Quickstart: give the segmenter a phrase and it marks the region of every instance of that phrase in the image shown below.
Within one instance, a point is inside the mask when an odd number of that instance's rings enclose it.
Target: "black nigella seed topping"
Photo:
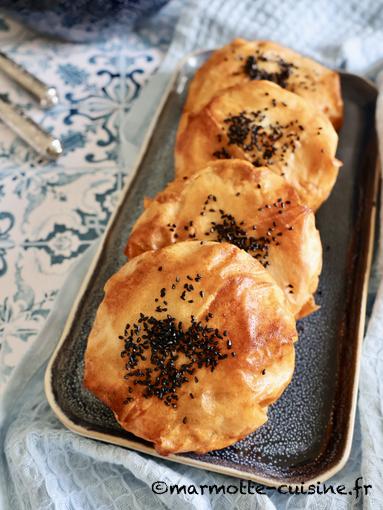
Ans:
[[[183,424],[186,424],[187,423],[187,419],[186,415],[183,419]]]
[[[236,115],[229,115],[224,121],[226,128],[229,145],[235,145],[241,148],[247,153],[252,164],[257,167],[271,165],[275,163],[284,161],[286,151],[295,152],[299,138],[298,120],[294,120],[282,125],[279,121],[275,121],[275,123],[266,125],[264,121],[266,119],[264,112],[267,108],[262,110],[254,111],[243,111]],[[214,153],[213,156],[219,158],[224,158],[223,149]]]
[[[197,368],[205,368],[213,371],[219,362],[227,358],[227,354],[223,352],[225,345],[220,343],[221,336],[218,329],[210,328],[191,316],[191,325],[185,329],[182,323],[169,315],[163,319],[140,314],[140,325],[134,324],[125,330],[125,334],[122,338],[124,346],[121,356],[127,360],[125,379],[129,381],[128,393],[132,393],[132,386],[141,387],[143,398],[155,397],[163,401],[165,405],[176,408],[178,399],[177,390],[184,384],[188,382]],[[126,402],[130,402],[134,399],[129,396]],[[194,381],[198,383],[198,378],[194,376]],[[190,393],[190,399],[195,397]],[[144,361],[146,366],[141,366]]]
[[[162,271],[163,267],[162,269],[162,266],[159,266],[158,269],[158,271]]]
[[[296,67],[294,64],[287,62],[280,58],[274,59],[267,58],[261,55],[255,56],[250,55],[247,58],[244,65],[244,71],[251,80],[265,80],[273,82],[286,89],[287,85],[287,82],[292,73],[292,69]],[[259,62],[272,62],[278,64],[278,71],[274,72],[269,72],[265,69],[259,68]]]
[[[268,229],[265,236],[256,237],[247,234],[246,230],[243,228],[244,222],[242,221],[238,223],[232,215],[220,209],[221,222],[211,222],[212,226],[209,232],[216,233],[217,242],[228,242],[247,252],[259,261],[265,267],[269,266],[268,258],[270,245],[279,245],[275,238],[284,235],[280,232],[275,232],[275,221]],[[282,207],[285,203],[281,200],[274,203],[276,207]],[[268,209],[268,204],[264,206]],[[209,236],[209,233],[204,234]],[[253,225],[253,230],[255,230]]]

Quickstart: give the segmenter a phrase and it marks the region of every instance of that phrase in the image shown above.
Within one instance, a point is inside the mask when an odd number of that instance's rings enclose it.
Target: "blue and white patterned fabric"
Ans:
[[[40,38],[6,18],[0,18],[0,47],[38,76],[57,87],[61,100],[60,105],[43,113],[25,92],[0,74],[0,93],[25,110],[48,130],[61,138],[65,149],[64,156],[55,164],[39,164],[36,154],[4,126],[0,125],[0,318],[1,358],[0,385],[3,385],[20,357],[39,332],[55,301],[56,296],[75,260],[103,233],[128,170],[125,159],[129,149],[128,143],[121,129],[124,119],[148,78],[159,66],[173,30],[174,17],[154,19],[137,33],[128,34],[123,40],[117,39],[96,45],[76,45],[53,42]]]
[[[148,25],[141,33],[130,35],[126,44],[111,41],[102,48],[58,45],[30,38],[18,27],[7,28],[9,22],[5,19],[0,25],[7,49],[21,61],[59,86],[63,101],[62,109],[44,115],[43,124],[63,136],[68,152],[56,166],[39,167],[26,147],[5,132],[0,139],[1,213],[0,217],[1,297],[4,303],[0,313],[0,330],[3,335],[2,374],[7,376],[16,360],[11,355],[20,344],[32,346],[10,376],[2,403],[0,450],[3,466],[0,478],[4,509],[56,509],[65,510],[168,508],[181,509],[320,509],[343,510],[361,507],[374,510],[383,508],[383,287],[379,289],[364,344],[358,414],[351,456],[345,467],[330,482],[351,487],[358,476],[374,488],[369,496],[356,501],[354,495],[265,496],[244,494],[227,495],[155,495],[151,490],[152,483],[160,479],[169,484],[237,484],[233,479],[153,458],[131,451],[79,437],[65,429],[54,416],[43,395],[43,376],[47,361],[58,340],[70,308],[95,249],[94,241],[104,229],[123,179],[143,138],[148,124],[178,59],[192,49],[213,47],[239,35],[252,38],[272,38],[318,58],[327,63],[365,72],[383,57],[383,7],[379,1],[349,2],[342,0],[290,0],[283,2],[275,0],[188,0],[185,4],[165,60],[138,99],[133,101],[145,77],[158,66],[167,37],[159,37],[161,25],[168,35],[175,22],[166,9],[152,26]],[[12,88],[11,99],[26,106],[37,119],[41,113],[35,111],[24,96]],[[378,111],[378,130],[383,144],[383,101],[380,97]],[[78,256],[93,244],[83,257]],[[377,265],[378,277],[382,267]]]
[[[93,42],[102,38],[105,40],[116,34],[122,34],[132,30],[143,19],[159,10],[169,0],[107,0],[81,0],[77,1],[69,0],[46,0],[42,1],[20,0],[1,0],[1,8],[19,21],[42,33],[58,38],[75,42]]]

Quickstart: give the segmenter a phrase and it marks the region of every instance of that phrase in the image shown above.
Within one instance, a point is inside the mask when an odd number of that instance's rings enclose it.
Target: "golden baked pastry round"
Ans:
[[[84,382],[86,387],[110,408],[123,428],[153,443],[158,452],[165,455],[177,452],[193,451],[201,453],[228,446],[252,432],[267,420],[267,407],[279,397],[290,381],[294,370],[294,342],[297,337],[294,318],[287,306],[282,292],[262,265],[245,252],[231,244],[191,241],[175,244],[157,251],[146,252],[125,264],[105,285],[105,296],[99,307],[86,349]]]
[[[343,103],[341,95],[340,78],[338,73],[325,67],[311,59],[302,56],[297,53],[274,42],[268,41],[248,41],[241,39],[235,39],[229,44],[214,52],[196,73],[190,85],[184,112],[187,114],[196,113],[206,106],[215,95],[226,88],[256,80],[269,80],[306,99],[313,109],[321,111],[326,114],[337,130],[341,127],[343,114]]]
[[[221,160],[209,163],[207,167],[186,180],[179,178],[172,182],[151,201],[147,201],[146,208],[134,226],[126,248],[127,257],[132,258],[148,250],[158,249],[172,243],[193,239],[230,242],[249,253],[264,265],[284,292],[291,309],[298,319],[317,309],[313,296],[316,290],[322,265],[322,249],[319,233],[315,226],[315,218],[311,209],[301,204],[295,191],[284,179],[265,168],[256,168],[244,160]]]
[[[270,82],[262,80],[230,88],[214,97],[210,103],[198,113],[189,117],[188,125],[177,138],[175,154],[176,176],[189,176],[203,168],[209,160],[236,158],[248,160],[255,166],[266,166],[279,175],[284,177],[297,191],[303,203],[315,210],[326,200],[336,180],[340,164],[335,157],[338,137],[330,121],[322,114],[314,109],[302,98]]]

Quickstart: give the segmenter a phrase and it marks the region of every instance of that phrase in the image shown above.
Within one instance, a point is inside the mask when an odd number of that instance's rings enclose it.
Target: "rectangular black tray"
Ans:
[[[361,348],[365,315],[367,288],[374,228],[378,177],[377,162],[378,158],[375,128],[375,108],[377,92],[373,85],[358,76],[342,73],[341,78],[345,115],[337,156],[344,164],[331,196],[318,212],[317,221],[324,248],[324,264],[316,299],[321,310],[298,323],[300,338],[296,346],[296,369],[292,382],[279,401],[270,408],[268,423],[243,440],[228,448],[203,455],[186,454],[169,456],[171,460],[272,485],[284,482],[309,482],[328,479],[345,464],[350,451],[355,414]],[[176,130],[190,79],[210,52],[189,55],[180,66],[164,99],[142,151],[142,156],[122,194],[121,200],[70,315],[65,330],[46,372],[46,394],[53,409],[65,426],[82,435],[157,455],[150,444],[122,430],[109,410],[83,387],[83,354],[97,308],[103,297],[103,287],[108,278],[126,261],[123,250],[133,224],[142,210],[144,196],[155,196],[173,177],[173,150]]]

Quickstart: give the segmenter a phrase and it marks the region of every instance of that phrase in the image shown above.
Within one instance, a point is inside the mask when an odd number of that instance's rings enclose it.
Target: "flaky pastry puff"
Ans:
[[[284,179],[265,168],[256,168],[244,160],[220,160],[209,164],[202,170],[186,180],[179,178],[172,182],[151,201],[147,201],[147,207],[133,227],[125,252],[128,257],[132,258],[148,250],[157,249],[176,242],[193,239],[229,242],[248,252],[264,265],[284,292],[291,309],[298,319],[317,309],[313,296],[317,288],[322,265],[322,249],[319,233],[315,226],[315,216],[308,207],[301,204],[295,190]]]
[[[268,41],[247,41],[243,39],[236,39],[222,48],[215,51],[196,73],[190,85],[184,111],[186,115],[196,113],[209,103],[212,98],[223,89],[257,80],[269,80],[306,99],[313,109],[318,110],[326,114],[337,130],[341,127],[343,115],[343,103],[341,93],[340,78],[338,73],[316,62],[274,42]]]
[[[175,244],[157,251],[146,252],[125,264],[105,285],[105,296],[99,307],[86,349],[84,382],[86,387],[110,408],[123,428],[137,436],[153,442],[157,451],[162,454],[190,451],[202,453],[230,445],[257,429],[267,420],[267,407],[280,396],[290,381],[294,370],[294,343],[297,337],[294,317],[286,305],[283,293],[263,266],[241,249],[226,243],[189,241]]]
[[[330,121],[322,114],[314,109],[302,98],[268,81],[257,81],[228,89],[213,98],[211,102],[197,114],[189,117],[188,124],[176,141],[175,158],[176,176],[187,177],[203,168],[209,160],[237,158],[249,161],[255,166],[266,166],[279,175],[284,177],[297,191],[302,202],[315,210],[326,200],[337,178],[340,163],[335,157],[338,137]]]

